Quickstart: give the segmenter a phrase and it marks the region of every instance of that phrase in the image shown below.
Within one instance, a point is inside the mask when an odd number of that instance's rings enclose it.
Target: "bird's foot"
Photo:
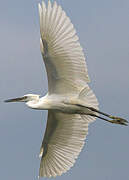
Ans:
[[[113,119],[113,120],[109,120],[110,123],[118,124],[128,126],[128,121],[122,118],[114,116],[110,116],[111,119]]]

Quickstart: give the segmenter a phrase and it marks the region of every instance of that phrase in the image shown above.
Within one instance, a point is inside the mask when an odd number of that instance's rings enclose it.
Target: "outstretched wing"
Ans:
[[[69,114],[59,113],[49,110],[48,113],[48,118],[46,130],[44,138],[42,144],[40,152],[41,159],[39,176],[42,177],[54,177],[58,175],[60,175],[68,170],[74,165],[75,161],[77,158],[83,147],[85,138],[88,133],[88,124],[91,120],[92,122],[93,117],[87,116],[87,120],[82,119],[80,115],[76,114]]]
[[[40,42],[41,51],[43,56],[43,58],[46,68],[48,79],[48,89],[50,94],[53,93],[65,93],[69,92],[70,83],[68,83],[68,81],[74,83],[75,83],[74,89],[75,87],[75,90],[79,83],[80,88],[84,87],[84,83],[89,82],[89,80],[84,54],[77,37],[76,32],[70,20],[62,9],[56,2],[54,2],[53,6],[49,0],[48,2],[48,6],[46,6],[44,2],[43,0],[42,5],[39,4],[40,26],[41,37]]]

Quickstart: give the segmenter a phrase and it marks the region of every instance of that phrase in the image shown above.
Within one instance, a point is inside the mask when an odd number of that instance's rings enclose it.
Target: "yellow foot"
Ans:
[[[113,116],[110,116],[111,119],[113,119],[113,120],[109,120],[109,122],[116,124],[118,124],[128,126],[128,121],[122,118],[117,117]]]

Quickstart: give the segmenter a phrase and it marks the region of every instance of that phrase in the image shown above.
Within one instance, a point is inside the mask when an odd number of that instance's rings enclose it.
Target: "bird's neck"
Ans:
[[[50,105],[49,100],[47,95],[37,100],[28,101],[26,104],[29,108],[41,110],[46,110],[50,109]]]

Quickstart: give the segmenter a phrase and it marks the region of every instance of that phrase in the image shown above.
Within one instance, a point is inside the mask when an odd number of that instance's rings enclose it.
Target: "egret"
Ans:
[[[61,175],[70,169],[74,164],[85,143],[86,136],[88,133],[88,125],[92,122],[97,118],[104,120],[111,123],[123,125],[127,125],[128,121],[124,119],[101,112],[98,107],[98,102],[96,97],[93,92],[90,88],[88,84],[90,82],[89,78],[85,59],[84,54],[77,35],[73,25],[60,5],[59,6],[56,2],[52,3],[49,0],[47,5],[43,0],[41,6],[39,3],[40,29],[41,36],[40,41],[40,46],[42,55],[46,69],[47,73],[48,81],[48,92],[45,96],[40,98],[40,95],[28,94],[18,98],[5,100],[5,102],[25,102],[28,107],[34,109],[44,110],[48,110],[48,117],[46,129],[45,133],[40,150],[40,154],[41,160],[40,164],[39,177],[56,177],[57,175]]]

